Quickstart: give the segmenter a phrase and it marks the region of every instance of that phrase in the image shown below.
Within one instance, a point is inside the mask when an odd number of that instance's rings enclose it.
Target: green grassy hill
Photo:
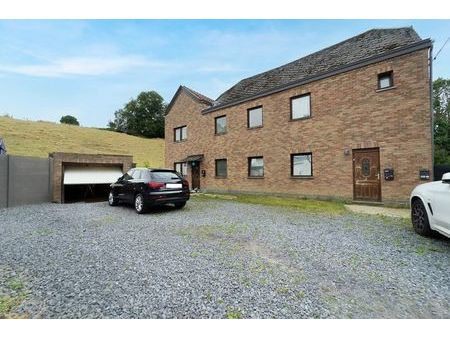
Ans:
[[[6,143],[8,154],[15,155],[46,157],[52,152],[64,152],[133,155],[133,161],[139,166],[164,167],[164,139],[150,139],[137,137],[115,132],[48,122],[20,120],[8,117],[0,117],[0,135]]]

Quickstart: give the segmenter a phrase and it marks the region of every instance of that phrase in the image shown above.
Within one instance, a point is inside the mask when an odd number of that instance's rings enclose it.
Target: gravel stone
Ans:
[[[18,315],[34,318],[450,318],[450,241],[444,237],[424,238],[416,235],[408,221],[393,218],[354,214],[350,213],[340,216],[308,214],[290,209],[216,200],[199,201],[194,199],[183,209],[161,208],[139,216],[128,206],[109,207],[107,203],[48,204],[25,206],[0,210],[0,294],[8,292],[7,281],[12,277],[20,277],[28,296],[15,311]]]

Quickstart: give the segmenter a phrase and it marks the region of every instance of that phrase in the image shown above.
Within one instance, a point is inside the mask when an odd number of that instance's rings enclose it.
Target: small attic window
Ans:
[[[384,89],[388,88],[393,87],[393,72],[391,71],[387,72],[386,72],[379,74],[378,75],[378,89]]]

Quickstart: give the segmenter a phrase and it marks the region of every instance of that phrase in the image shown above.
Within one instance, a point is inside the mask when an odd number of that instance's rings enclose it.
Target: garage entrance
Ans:
[[[116,182],[118,178],[122,176],[122,169],[120,166],[102,165],[91,165],[87,164],[83,165],[65,164],[63,172],[63,186],[62,199],[63,203],[79,202],[82,201],[89,202],[106,201],[108,196],[110,184]]]
[[[127,171],[133,167],[133,157],[129,155],[101,154],[60,153],[59,153],[49,154],[52,163],[50,170],[50,175],[52,182],[52,202],[61,203],[79,201],[84,201],[107,200],[109,185],[114,182]]]

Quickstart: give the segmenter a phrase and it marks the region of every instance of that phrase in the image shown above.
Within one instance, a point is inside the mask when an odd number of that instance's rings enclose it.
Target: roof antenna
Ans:
[[[450,38],[449,36],[443,45],[439,50],[433,59],[434,60],[436,60],[437,57],[442,50],[450,39]]]

